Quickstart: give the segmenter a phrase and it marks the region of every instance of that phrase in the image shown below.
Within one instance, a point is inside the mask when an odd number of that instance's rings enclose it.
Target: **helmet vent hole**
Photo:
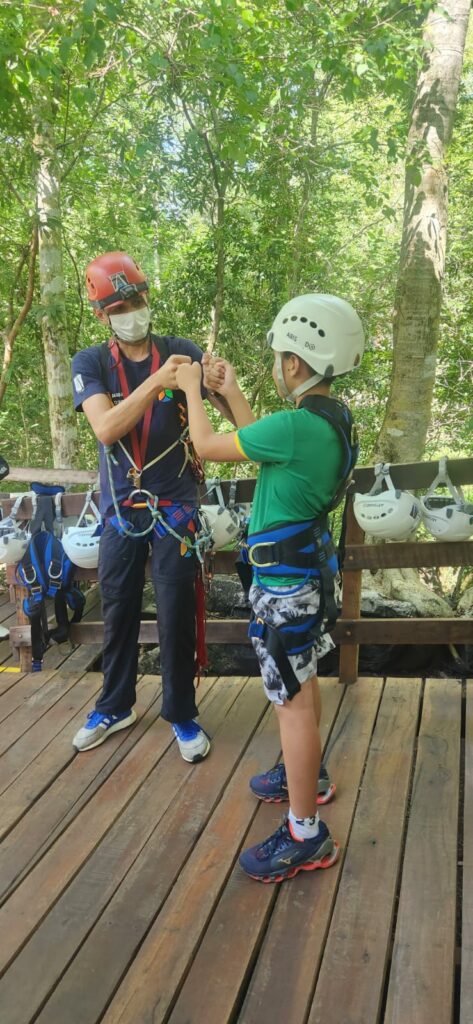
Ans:
[[[283,323],[287,323],[288,322],[288,318],[286,316],[283,320]]]
[[[307,317],[301,317],[301,319],[300,317],[301,323],[307,323]]]
[[[291,321],[297,321],[298,317],[296,315],[292,315],[294,316],[291,316]]]
[[[320,330],[319,328],[318,333],[320,337],[325,337],[325,331],[321,329]]]
[[[311,321],[310,323],[310,327],[314,329],[317,329],[317,325],[316,323]]]

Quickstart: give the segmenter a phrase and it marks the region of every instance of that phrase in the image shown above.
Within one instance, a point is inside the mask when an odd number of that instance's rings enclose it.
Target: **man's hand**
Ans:
[[[191,356],[172,354],[153,375],[158,392],[165,389],[175,390],[181,386],[177,382],[177,371],[180,366],[191,364]]]
[[[176,370],[176,375],[177,387],[184,391],[188,390],[196,381],[200,384],[202,377],[202,373],[200,363],[196,361],[191,363],[189,359],[189,363],[181,363]]]

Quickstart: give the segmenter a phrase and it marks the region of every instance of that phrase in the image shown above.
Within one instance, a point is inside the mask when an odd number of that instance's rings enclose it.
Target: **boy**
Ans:
[[[278,800],[289,794],[289,814],[281,827],[270,838],[240,854],[240,865],[252,877],[261,881],[280,881],[301,871],[329,867],[337,861],[338,849],[317,811],[320,770],[320,697],[316,672],[318,655],[334,646],[327,634],[320,635],[321,583],[328,578],[324,558],[334,560],[326,532],[321,531],[322,557],[307,552],[314,551],[313,530],[319,528],[345,476],[342,433],[321,410],[335,410],[351,438],[352,420],[345,406],[328,397],[332,378],[354,369],[360,363],[364,345],[363,325],[348,302],[329,295],[305,295],[291,300],[279,312],[267,337],[274,354],[273,379],[279,395],[297,406],[295,412],[280,412],[256,421],[239,387],[232,366],[221,360],[219,391],[230,405],[238,431],[223,435],[214,433],[203,406],[200,389],[201,373],[199,364],[177,367],[177,384],[187,395],[191,438],[201,458],[235,462],[247,460],[261,462],[250,523],[248,550],[254,573],[250,596],[254,617],[249,629],[259,661],[267,697],[273,702],[278,716],[284,764],[250,781],[251,788],[261,799]],[[318,802],[327,802],[334,790],[327,779],[321,779],[325,794]]]

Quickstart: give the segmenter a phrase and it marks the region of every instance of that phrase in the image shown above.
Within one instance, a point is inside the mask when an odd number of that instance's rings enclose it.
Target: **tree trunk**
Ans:
[[[38,160],[37,191],[37,202],[39,235],[38,242],[41,307],[41,324],[46,366],[53,463],[55,468],[77,465],[77,429],[72,400],[64,276],[63,271],[60,194],[60,184],[54,139],[50,118],[43,113],[37,118],[34,147]]]
[[[418,80],[407,145],[403,232],[393,320],[393,337],[394,355],[390,394],[376,449],[376,458],[390,462],[415,461],[422,457],[431,416],[432,397],[435,377],[439,323],[445,262],[448,184],[444,160],[452,129],[461,74],[471,0],[444,0],[442,6],[428,13],[424,33],[426,52],[425,63]],[[417,181],[419,160],[421,164],[421,182]]]

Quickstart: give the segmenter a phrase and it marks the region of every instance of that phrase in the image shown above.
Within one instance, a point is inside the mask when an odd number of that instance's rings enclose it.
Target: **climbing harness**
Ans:
[[[41,671],[44,654],[51,642],[60,643],[68,640],[70,623],[79,622],[83,613],[85,597],[72,581],[74,566],[66,554],[60,539],[54,534],[53,499],[56,511],[64,488],[50,488],[32,484],[37,496],[37,507],[31,522],[31,538],[16,571],[17,581],[29,591],[23,602],[23,610],[31,623],[32,671]],[[49,630],[47,616],[46,597],[54,598],[54,607],[57,626]],[[74,613],[69,621],[68,606]]]
[[[273,657],[287,690],[290,700],[299,691],[300,685],[289,661],[289,657],[301,653],[314,645],[323,630],[328,633],[333,627],[338,616],[338,610],[335,598],[335,578],[339,569],[339,561],[329,528],[328,515],[342,501],[352,476],[359,449],[356,431],[351,414],[346,405],[337,399],[316,395],[309,395],[302,400],[299,407],[321,416],[335,429],[343,450],[343,460],[339,482],[328,506],[314,519],[301,522],[280,524],[267,530],[249,535],[243,547],[243,555],[252,567],[254,583],[268,593],[281,596],[281,591],[272,589],[261,577],[295,577],[295,586],[284,589],[284,597],[295,595],[310,581],[318,579],[320,586],[320,606],[316,615],[296,617],[284,626],[276,627],[259,617],[252,616],[247,635],[263,640],[266,650]]]

